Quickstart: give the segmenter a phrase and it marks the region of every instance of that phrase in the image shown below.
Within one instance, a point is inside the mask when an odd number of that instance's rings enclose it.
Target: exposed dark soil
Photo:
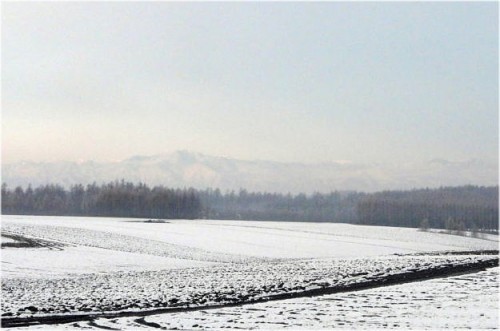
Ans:
[[[400,256],[432,256],[453,255],[499,255],[499,250],[477,250],[473,251],[450,251],[428,252],[415,253],[405,254],[399,254],[397,253],[393,255]]]
[[[165,220],[159,219],[148,219],[148,220],[130,221],[125,221],[128,222],[140,223],[153,224],[159,224],[157,223],[164,224],[169,224],[170,222]]]
[[[1,242],[1,248],[46,248],[58,250],[62,250],[65,245],[59,242],[43,239],[31,237],[27,237],[19,234],[9,233],[2,231],[1,236],[10,239],[15,240],[15,242]]]

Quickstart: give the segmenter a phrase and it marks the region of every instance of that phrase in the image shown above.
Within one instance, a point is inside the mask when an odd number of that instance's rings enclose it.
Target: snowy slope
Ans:
[[[206,260],[201,251],[219,255],[222,261],[224,254],[264,258],[306,258],[329,257],[352,257],[439,250],[494,249],[498,248],[498,236],[496,241],[419,231],[415,229],[405,228],[354,225],[333,223],[281,222],[192,220],[171,220],[165,223],[144,223],[142,219],[36,216],[3,216],[3,229],[54,240],[90,246],[113,249],[113,244],[119,245],[125,240],[140,242],[142,251],[152,242],[151,246],[158,247],[165,246],[164,250],[172,253],[171,257],[186,257],[201,254],[193,258]],[[148,254],[163,255],[152,250]],[[108,240],[101,240],[105,235]]]
[[[310,258],[352,258],[435,251],[454,251],[489,249],[498,249],[498,237],[489,240],[418,231],[414,229],[325,223],[191,220],[173,220],[166,223],[146,223],[138,219],[31,216],[3,216],[2,217],[2,232],[43,239],[64,245],[59,250],[53,247],[24,249],[2,248],[2,261],[3,277],[48,277],[95,272],[122,270],[148,270],[189,267],[231,262],[237,263]]]

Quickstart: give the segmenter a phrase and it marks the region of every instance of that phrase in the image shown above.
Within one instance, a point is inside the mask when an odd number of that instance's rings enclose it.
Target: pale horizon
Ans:
[[[122,158],[84,159],[66,159],[44,160],[40,160],[22,159],[11,162],[2,162],[2,164],[15,164],[28,162],[49,164],[54,163],[84,163],[88,162],[103,163],[123,162],[135,158],[149,158],[169,156],[179,153],[185,153],[193,155],[197,155],[248,162],[268,162],[288,164],[298,164],[313,165],[334,163],[337,164],[374,164],[397,165],[414,163],[445,162],[453,163],[478,162],[497,163],[498,160],[493,158],[473,158],[475,157],[456,159],[448,159],[440,157],[418,160],[392,162],[384,160],[376,160],[369,162],[356,162],[352,160],[339,159],[337,160],[333,159],[326,161],[310,161],[306,160],[302,161],[272,160],[274,159],[253,158],[235,157],[228,155],[218,155],[200,152],[195,150],[181,149],[148,154],[135,154],[126,156]]]

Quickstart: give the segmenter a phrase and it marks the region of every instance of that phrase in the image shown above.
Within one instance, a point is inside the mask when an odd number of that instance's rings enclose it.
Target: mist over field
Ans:
[[[11,187],[32,185],[59,184],[66,187],[77,184],[99,184],[122,179],[136,183],[142,182],[151,185],[163,185],[171,187],[191,187],[199,189],[218,188],[224,191],[245,189],[249,191],[291,193],[304,193],[340,191],[356,191],[371,192],[385,190],[424,188],[436,188],[442,186],[479,185],[486,186],[498,184],[498,169],[497,162],[474,159],[463,161],[449,161],[442,159],[435,159],[424,162],[391,163],[387,162],[367,163],[340,162],[320,163],[289,163],[260,160],[254,161],[240,160],[185,151],[178,151],[172,153],[149,156],[137,156],[115,162],[21,162],[2,165],[2,181]]]

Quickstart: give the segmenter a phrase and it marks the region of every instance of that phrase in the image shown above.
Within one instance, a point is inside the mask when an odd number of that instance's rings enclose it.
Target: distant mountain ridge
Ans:
[[[170,187],[219,188],[223,190],[237,190],[244,188],[251,191],[284,192],[300,193],[325,192],[336,190],[351,190],[371,192],[383,190],[465,185],[469,184],[486,186],[498,184],[498,163],[474,159],[459,162],[437,159],[428,162],[397,164],[360,164],[345,162],[336,162],[312,164],[290,163],[267,161],[246,161],[185,151],[178,151],[173,153],[148,156],[136,156],[117,162],[49,162],[43,163],[21,162],[2,165],[2,181],[11,187],[16,186],[37,186],[49,183],[60,184],[67,187],[74,184],[102,183],[122,179],[135,183],[142,182],[151,185],[162,185]]]

